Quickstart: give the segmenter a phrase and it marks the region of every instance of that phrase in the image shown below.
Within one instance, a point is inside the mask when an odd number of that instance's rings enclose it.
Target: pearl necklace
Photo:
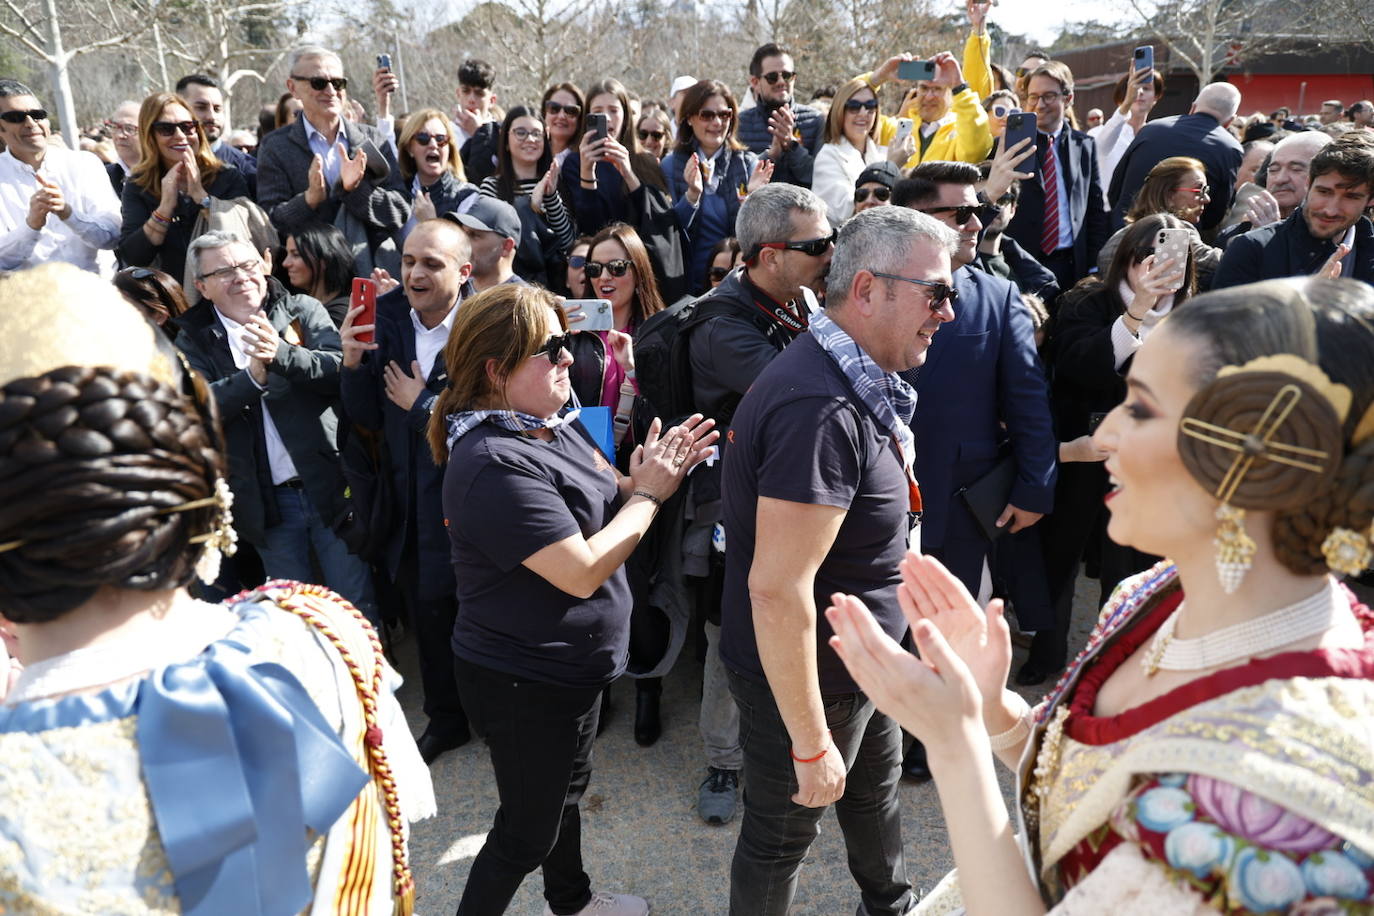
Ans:
[[[1235,624],[1194,639],[1176,639],[1174,634],[1183,604],[1161,625],[1140,663],[1148,677],[1162,669],[1176,671],[1196,671],[1214,668],[1259,655],[1318,634],[1329,628],[1340,610],[1349,610],[1348,598],[1329,577],[1325,586],[1312,596],[1254,619]]]

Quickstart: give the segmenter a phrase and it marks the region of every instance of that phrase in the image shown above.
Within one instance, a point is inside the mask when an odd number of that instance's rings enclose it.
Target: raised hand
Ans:
[[[694,206],[698,204],[704,189],[704,177],[698,153],[693,153],[688,159],[684,169],[683,175],[686,186],[686,196],[689,202]]]
[[[746,185],[746,193],[751,193],[769,183],[772,179],[776,164],[772,160],[765,158],[760,158],[756,163]]]
[[[324,175],[324,166],[322,157],[317,154],[312,157],[312,161],[308,173],[308,185],[305,195],[305,202],[313,209],[317,208],[327,199],[328,193]]]
[[[664,501],[673,494],[692,467],[706,458],[720,434],[714,430],[714,420],[706,419],[700,414],[694,414],[681,423],[670,428],[660,438],[661,422],[657,417],[653,420],[642,444],[636,448],[630,459],[629,468],[635,489],[644,489]]]
[[[435,218],[437,214],[436,208],[427,191],[421,187],[415,194],[412,213],[417,223],[426,220]]]
[[[558,162],[553,162],[543,177],[535,186],[531,193],[531,207],[534,212],[540,215],[544,215],[544,201],[556,192],[560,168]]]
[[[350,192],[359,186],[365,174],[367,159],[366,153],[362,148],[356,149],[352,157],[348,156],[342,142],[336,146],[341,160],[339,178],[342,189],[346,192]]]
[[[1342,260],[1351,252],[1351,246],[1341,243],[1314,276],[1330,279],[1339,278],[1342,274]]]
[[[1009,190],[1014,180],[1027,180],[1034,177],[1033,173],[1016,171],[1018,165],[1036,155],[1036,147],[1030,138],[1024,138],[1008,148],[1004,148],[1005,135],[996,145],[996,153],[993,158],[988,178],[984,184],[984,193],[986,198],[992,201],[996,201]]]
[[[377,294],[379,297],[386,294],[400,286],[400,281],[390,275],[388,271],[380,267],[374,267],[370,277],[377,286]]]
[[[376,341],[366,342],[357,339],[357,334],[375,331],[375,324],[354,325],[355,321],[366,308],[360,304],[349,309],[340,330],[342,349],[342,364],[345,369],[356,369],[361,363],[363,352],[379,349]]]

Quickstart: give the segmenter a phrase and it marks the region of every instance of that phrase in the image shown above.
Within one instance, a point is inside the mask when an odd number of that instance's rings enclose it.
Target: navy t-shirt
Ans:
[[[631,597],[623,565],[586,600],[567,594],[521,564],[533,554],[578,532],[589,538],[608,524],[620,506],[615,472],[579,423],[557,426],[551,443],[483,423],[456,442],[445,471],[442,497],[457,587],[458,613],[452,637],[454,655],[482,666],[532,680],[570,686],[599,686],[622,674],[627,662]]]
[[[803,333],[761,373],[742,401],[733,419],[730,441],[724,453],[723,506],[726,541],[721,647],[722,659],[731,670],[757,682],[765,679],[757,648],[747,581],[755,550],[758,497],[847,509],[847,514],[815,578],[817,663],[822,694],[850,693],[859,690],[827,640],[833,633],[823,614],[832,593],[843,592],[859,596],[888,634],[900,641],[908,627],[897,602],[898,566],[908,541],[909,497],[905,474],[890,434],[857,399],[844,376],[810,333]]]

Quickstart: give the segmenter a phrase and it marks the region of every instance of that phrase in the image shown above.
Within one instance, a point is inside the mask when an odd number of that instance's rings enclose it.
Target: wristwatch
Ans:
[[[211,204],[211,196],[207,194],[199,203],[199,206],[203,209],[209,209]]]
[[[969,88],[969,84],[966,82],[961,82],[952,88],[952,95],[956,96],[960,93]]]

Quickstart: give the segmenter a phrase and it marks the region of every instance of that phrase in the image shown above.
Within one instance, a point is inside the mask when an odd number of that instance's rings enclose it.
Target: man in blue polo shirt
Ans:
[[[841,229],[829,271],[826,308],[758,377],[737,408],[724,452],[723,499],[727,543],[720,652],[739,711],[744,760],[744,818],[732,865],[730,913],[736,916],[784,916],[794,894],[801,865],[826,807],[834,802],[865,914],[904,914],[915,904],[903,857],[897,790],[901,752],[899,728],[861,693],[828,643],[830,628],[818,612],[836,591],[859,595],[887,633],[900,641],[908,628],[896,600],[899,562],[907,549],[919,503],[912,468],[916,448],[908,423],[915,406],[915,392],[895,374],[921,364],[936,329],[953,318],[951,259],[958,236],[931,217],[904,208],[881,207],[857,215]]]

